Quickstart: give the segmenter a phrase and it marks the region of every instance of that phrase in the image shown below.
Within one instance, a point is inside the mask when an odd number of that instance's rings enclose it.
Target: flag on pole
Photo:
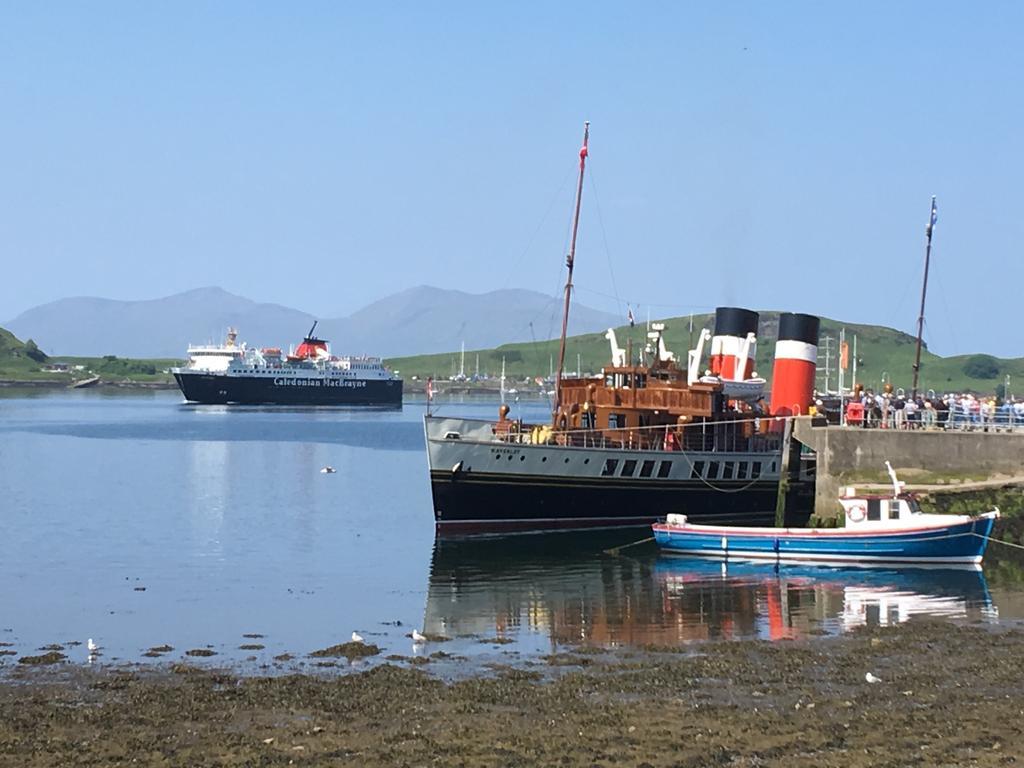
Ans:
[[[840,366],[842,370],[847,370],[849,367],[849,342],[843,341],[840,347]]]
[[[631,307],[627,304],[628,312],[627,317],[630,327],[635,327],[635,319]]]
[[[426,395],[428,403],[432,401],[434,392],[433,387],[433,382],[432,377],[428,377],[426,385]]]
[[[937,221],[937,212],[936,197],[933,195],[932,200],[929,224],[927,228],[927,233],[930,238],[934,227]]]

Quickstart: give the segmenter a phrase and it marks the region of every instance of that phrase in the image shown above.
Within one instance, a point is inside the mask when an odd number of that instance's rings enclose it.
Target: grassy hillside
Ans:
[[[113,356],[99,357],[48,357],[30,340],[22,342],[7,330],[0,328],[0,379],[29,382],[42,381],[65,381],[69,384],[76,380],[98,375],[105,381],[117,382],[132,381],[151,383],[173,381],[173,377],[163,372],[181,361],[170,359],[157,359],[145,360],[118,358]],[[45,368],[56,364],[66,364],[71,370],[65,372],[56,372]],[[74,370],[80,366],[82,370]]]
[[[844,326],[852,355],[853,337],[857,335],[858,381],[870,388],[879,389],[885,379],[897,387],[911,388],[915,338],[905,333],[880,326],[849,324],[822,318],[818,386],[824,389],[825,337],[832,337],[832,356],[829,388],[834,390],[839,332]],[[923,350],[919,388],[923,390],[933,389],[939,392],[967,390],[992,394],[1009,373],[1011,394],[1017,387],[1024,395],[1024,358],[1000,359],[985,355],[969,355],[944,358]],[[503,345],[494,349],[466,351],[465,372],[470,376],[475,373],[478,355],[481,374],[499,375],[504,357],[507,377],[518,380],[548,375],[551,360],[557,366],[558,340]],[[610,361],[610,346],[602,333],[568,338],[565,369],[574,372],[579,354],[583,373],[596,373]],[[445,379],[458,372],[459,352],[389,359],[388,364],[408,379],[414,376]],[[770,381],[775,340],[778,328],[778,312],[761,312],[756,371]],[[690,345],[689,316],[665,319],[667,345],[683,362]],[[627,339],[632,339],[635,353],[641,350],[645,341],[646,325],[638,324],[633,328],[623,326],[616,329],[619,344],[625,349]],[[711,314],[693,316],[693,340],[702,328],[712,329],[714,318]],[[702,365],[707,366],[708,343]],[[850,381],[850,371],[846,372],[846,383]]]
[[[22,342],[6,329],[0,328],[0,373],[9,371],[13,374],[26,374],[35,371],[48,362],[47,356],[39,350],[32,341]]]

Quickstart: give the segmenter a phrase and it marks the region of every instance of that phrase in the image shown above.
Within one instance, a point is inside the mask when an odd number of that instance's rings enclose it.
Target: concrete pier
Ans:
[[[821,518],[837,516],[840,510],[837,501],[840,486],[884,482],[885,460],[889,461],[909,485],[916,474],[924,474],[924,482],[934,483],[937,476],[950,480],[983,479],[995,476],[1018,476],[1024,474],[1024,433],[973,431],[865,429],[857,427],[813,426],[810,417],[799,417],[794,420],[794,438],[817,453],[815,514]]]

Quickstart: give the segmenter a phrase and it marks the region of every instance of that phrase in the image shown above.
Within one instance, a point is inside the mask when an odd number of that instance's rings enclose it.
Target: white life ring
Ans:
[[[866,509],[864,504],[855,504],[850,506],[847,512],[847,516],[851,522],[857,523],[863,521],[866,515]]]

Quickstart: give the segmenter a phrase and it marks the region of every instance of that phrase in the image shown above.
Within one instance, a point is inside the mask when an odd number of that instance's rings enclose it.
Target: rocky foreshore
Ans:
[[[5,662],[0,680],[0,765],[75,765],[642,766],[938,766],[999,766],[1016,764],[1024,753],[1024,631],[923,622],[857,632],[843,637],[780,642],[753,641],[597,652],[582,648],[508,666],[493,666],[447,682],[431,670],[442,661],[394,659],[363,672],[339,675],[333,669],[256,677],[182,661],[154,666],[87,667],[65,664],[38,666]]]
[[[140,389],[163,390],[177,389],[177,385],[173,380],[165,381],[150,381],[144,382],[128,380],[115,380],[105,381],[101,380],[89,388]],[[67,378],[58,380],[48,379],[19,380],[15,379],[0,379],[0,388],[34,388],[53,389],[72,388],[75,382]]]

